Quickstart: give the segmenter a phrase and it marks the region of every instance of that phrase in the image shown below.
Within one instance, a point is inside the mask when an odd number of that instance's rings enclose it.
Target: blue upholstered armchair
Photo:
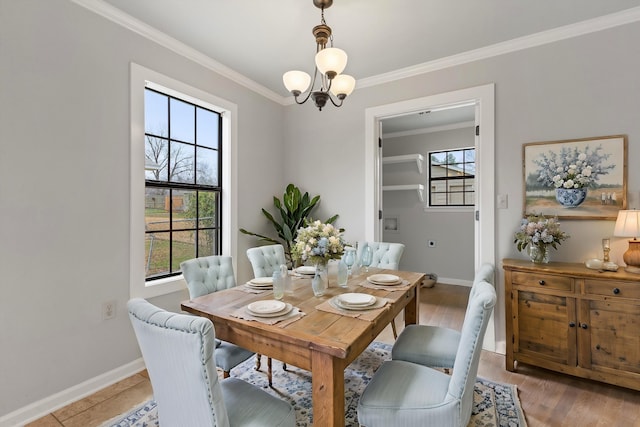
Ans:
[[[167,312],[141,299],[131,299],[128,304],[129,315],[145,362],[157,404],[160,426],[254,426],[261,425],[291,427],[295,426],[295,413],[291,405],[246,382],[233,378],[219,380],[213,361],[216,352],[214,327],[210,320],[205,318]]]
[[[469,421],[473,404],[473,395],[484,334],[497,298],[493,285],[486,281],[480,281],[475,285],[476,289],[469,302],[451,375],[419,364],[400,360],[392,360],[383,363],[365,389],[359,401],[357,410],[359,424],[368,427],[385,427],[389,426],[418,427],[430,426],[445,427],[465,427]]]
[[[236,286],[235,276],[233,269],[232,258],[228,256],[210,256],[192,259],[182,262],[180,266],[189,291],[191,299],[221,290],[230,288]],[[231,369],[251,357],[254,353],[250,351],[231,343],[219,340],[216,340],[216,365],[223,370],[225,378],[229,377]]]
[[[428,366],[449,369],[453,367],[461,335],[460,331],[443,327],[428,325],[409,325],[402,331],[393,347],[392,354],[392,360],[403,360]],[[494,283],[494,264],[484,263],[476,273],[469,297],[470,301],[477,291],[477,284],[483,281],[490,283]]]

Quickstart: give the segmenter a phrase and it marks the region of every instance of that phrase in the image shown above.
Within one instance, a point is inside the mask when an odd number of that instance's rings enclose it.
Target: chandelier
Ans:
[[[314,5],[321,9],[321,24],[314,27],[312,31],[317,43],[315,62],[315,69],[312,84],[310,75],[303,71],[295,70],[286,72],[283,76],[284,85],[293,95],[297,104],[304,104],[310,97],[314,102],[317,108],[321,111],[329,99],[335,107],[340,107],[346,97],[352,93],[355,87],[355,79],[351,76],[344,74],[340,74],[346,66],[347,60],[347,55],[343,50],[333,47],[332,29],[325,23],[324,10],[332,5],[333,0],[313,0]],[[298,98],[308,89],[307,93],[301,102]],[[319,79],[319,89],[313,89]],[[332,94],[336,97],[337,101],[330,95]],[[330,41],[330,47],[326,46]],[[318,73],[321,74],[318,80]]]

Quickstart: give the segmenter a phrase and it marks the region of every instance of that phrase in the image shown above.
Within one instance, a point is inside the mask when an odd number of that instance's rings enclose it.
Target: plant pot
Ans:
[[[587,192],[587,188],[572,188],[568,189],[564,188],[556,188],[556,199],[560,205],[566,208],[574,208],[578,206],[583,203],[586,198]]]

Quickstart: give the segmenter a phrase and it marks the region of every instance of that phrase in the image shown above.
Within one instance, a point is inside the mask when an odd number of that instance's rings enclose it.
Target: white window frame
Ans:
[[[221,113],[223,123],[222,142],[222,254],[231,256],[235,260],[237,241],[236,233],[231,232],[237,228],[237,220],[231,213],[237,211],[237,105],[179,81],[131,62],[130,75],[130,110],[131,118],[130,143],[130,297],[150,298],[183,290],[187,287],[182,275],[149,281],[145,281],[145,251],[144,247],[145,233],[144,200],[145,193],[144,120],[144,88],[149,87],[203,106]]]

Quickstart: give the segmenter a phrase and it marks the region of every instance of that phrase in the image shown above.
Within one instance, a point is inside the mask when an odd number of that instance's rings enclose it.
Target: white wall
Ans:
[[[404,243],[405,249],[401,261],[401,268],[406,270],[437,274],[444,283],[470,284],[474,276],[474,209],[424,209],[424,204],[420,202],[415,191],[383,191],[383,216],[398,218],[398,232],[383,231],[383,241]],[[383,152],[384,157],[408,154],[422,154],[424,158],[423,172],[419,174],[416,162],[384,164],[383,169],[383,185],[423,184],[425,188],[425,202],[428,202],[428,190],[427,175],[429,151],[452,149],[466,147],[473,147],[475,142],[475,127],[464,128],[406,136],[384,137]],[[427,245],[428,240],[436,241],[436,245],[433,249]]]
[[[238,122],[238,226],[266,232],[259,208],[271,205],[272,195],[281,194],[284,188],[282,107],[67,0],[1,1],[0,24],[0,270],[3,276],[0,312],[0,418],[6,414],[129,363],[141,356],[126,313],[129,288],[129,67],[131,61],[238,104]],[[238,235],[238,280],[248,279],[252,273],[244,250],[255,243],[252,239]],[[187,294],[183,292],[154,299],[157,304],[176,311]],[[117,300],[117,318],[106,321],[101,320],[101,302]]]
[[[340,222],[348,237],[353,240],[364,237],[364,157],[365,135],[364,112],[367,108],[491,83],[495,83],[495,110],[496,194],[508,195],[508,208],[496,210],[496,254],[498,301],[495,314],[497,340],[504,342],[504,291],[501,259],[508,257],[527,258],[518,252],[513,243],[513,235],[521,220],[523,193],[522,170],[522,144],[535,141],[549,141],[594,136],[627,134],[629,139],[629,165],[640,162],[640,122],[637,115],[640,110],[640,82],[637,71],[640,67],[640,44],[634,42],[640,38],[640,23],[627,25],[389,83],[355,90],[341,109],[329,108],[319,113],[310,106],[290,106],[285,117],[285,135],[292,164],[305,157],[304,166],[290,167],[291,179],[301,185],[328,189],[322,194],[326,204],[341,215]],[[614,221],[562,220],[562,228],[572,236],[552,253],[552,260],[580,262],[599,256],[601,239],[612,234]],[[628,192],[631,207],[640,207],[640,170],[630,166],[628,174]],[[612,260],[619,261],[626,248],[626,239],[613,238]]]

